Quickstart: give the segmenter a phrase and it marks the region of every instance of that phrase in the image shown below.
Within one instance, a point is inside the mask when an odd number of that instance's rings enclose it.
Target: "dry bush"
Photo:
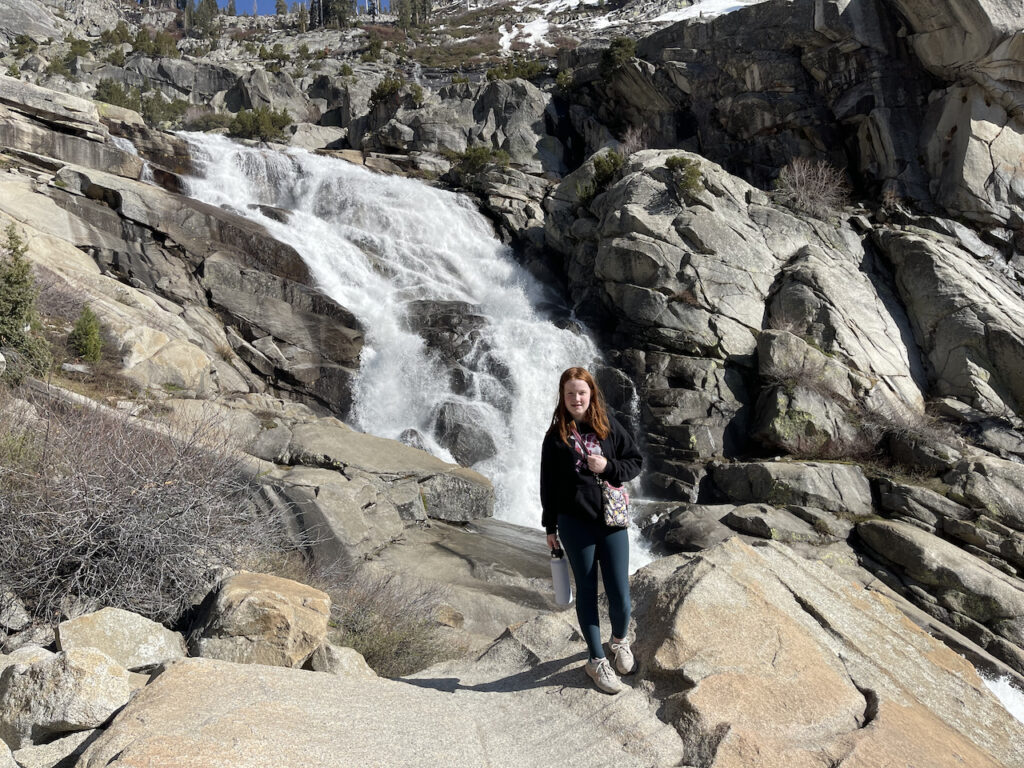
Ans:
[[[800,157],[793,160],[782,169],[776,181],[776,200],[797,210],[818,218],[824,218],[831,214],[840,210],[848,204],[849,190],[843,173],[824,160],[814,160]]]
[[[625,132],[621,141],[619,152],[625,159],[637,152],[648,148],[648,144],[647,137],[648,131],[642,127],[630,125]]]
[[[244,567],[272,550],[288,548],[280,521],[255,504],[255,481],[246,475],[220,426],[209,420],[192,423],[177,439],[137,427],[126,417],[90,407],[70,405],[39,397],[32,410],[7,408],[0,424],[0,544],[0,581],[21,598],[38,621],[59,621],[66,600],[123,608],[171,624],[210,586],[221,567]],[[7,404],[18,402],[4,394]]]
[[[332,599],[330,640],[336,644],[353,648],[361,653],[371,668],[383,677],[397,677],[414,673],[440,661],[461,656],[466,652],[466,645],[454,639],[452,630],[439,622],[439,615],[445,603],[446,593],[442,587],[410,582],[393,573],[379,574],[352,563],[337,563],[329,568],[308,568],[304,562],[294,558],[274,569],[277,574],[310,584],[328,593]]]

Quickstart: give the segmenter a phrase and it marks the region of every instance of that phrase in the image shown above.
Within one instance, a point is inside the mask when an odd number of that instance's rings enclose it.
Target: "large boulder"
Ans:
[[[711,465],[711,476],[718,489],[732,501],[738,503],[761,502],[777,506],[792,504],[815,507],[851,518],[869,515],[872,511],[872,499],[870,486],[861,469],[856,465],[807,462],[777,462],[724,463]]]
[[[988,515],[1017,530],[1024,531],[1024,468],[1021,464],[990,456],[985,456],[974,460],[966,459],[957,464],[955,468],[944,477],[945,482],[951,486],[950,496],[954,500],[970,506],[983,509]]]
[[[0,739],[13,749],[49,740],[58,734],[95,728],[102,724],[128,701],[131,690],[128,671],[100,650],[79,647],[30,664],[16,664],[6,667],[0,675]]]
[[[896,521],[870,520],[857,524],[857,534],[872,550],[897,567],[916,583],[926,585],[942,607],[985,625],[995,633],[1018,647],[1024,648],[1024,594],[1019,581],[951,543],[909,524]]]
[[[57,647],[63,651],[81,648],[94,648],[102,651],[122,666],[130,670],[148,667],[185,656],[185,645],[181,635],[137,614],[122,609],[107,607],[95,612],[61,622],[57,629]]]
[[[325,641],[330,610],[330,597],[320,590],[283,578],[244,571],[223,580],[207,599],[191,635],[190,650],[194,655],[246,664],[258,664],[298,668],[302,666]]]
[[[9,46],[18,35],[26,35],[40,42],[49,38],[58,39],[63,35],[61,22],[45,4],[31,0],[6,0],[3,17],[0,23],[0,36]]]
[[[978,262],[951,238],[919,231],[876,230],[875,239],[893,263],[896,287],[911,319],[914,336],[929,362],[929,377],[937,394],[957,398],[983,412],[996,415],[1024,413],[1024,338],[1020,330],[1024,322],[1024,300],[1007,280]]]
[[[637,573],[633,587],[638,634],[635,648],[641,661],[640,675],[652,681],[668,703],[664,716],[679,728],[688,750],[683,763],[722,766],[814,766],[826,755],[850,765],[876,765],[888,760],[937,766],[1021,766],[1024,760],[1017,747],[1020,726],[989,691],[969,663],[912,625],[890,601],[852,584],[821,563],[804,560],[786,547],[773,543],[753,549],[735,539],[696,556],[665,557]]]
[[[494,491],[489,480],[475,471],[447,463],[423,451],[398,442],[355,431],[338,421],[326,419],[316,423],[296,425],[292,430],[290,444],[284,456],[287,461],[312,466],[341,470],[351,477],[363,474],[378,478],[383,485],[392,488],[413,479],[418,485],[427,516],[445,520],[464,521],[494,515]],[[409,506],[404,488],[398,488],[395,502],[401,506]]]

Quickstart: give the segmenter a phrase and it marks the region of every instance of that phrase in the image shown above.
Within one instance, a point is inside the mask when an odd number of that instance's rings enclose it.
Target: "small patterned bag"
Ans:
[[[604,521],[607,526],[620,528],[627,527],[630,519],[629,496],[624,486],[613,486],[608,481],[598,478],[602,494],[602,509],[604,517]],[[585,457],[591,454],[585,442],[573,423],[572,432],[577,450]]]

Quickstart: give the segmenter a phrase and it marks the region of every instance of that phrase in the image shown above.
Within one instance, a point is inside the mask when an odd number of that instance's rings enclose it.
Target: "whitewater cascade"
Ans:
[[[356,315],[365,327],[365,340],[350,419],[362,431],[397,440],[409,428],[417,431],[430,452],[452,462],[453,456],[438,443],[435,425],[439,406],[450,402],[464,407],[497,445],[497,454],[472,466],[494,482],[497,518],[536,528],[540,519],[538,483],[540,443],[550,419],[560,372],[571,365],[591,366],[599,357],[590,338],[558,327],[541,317],[533,307],[554,297],[511,259],[509,249],[494,238],[491,226],[468,198],[408,179],[377,174],[359,166],[300,150],[282,152],[244,147],[219,135],[186,134],[199,175],[188,180],[188,194],[207,203],[227,206],[264,226],[273,236],[297,249],[322,290]],[[459,361],[474,372],[455,392],[444,364],[409,324],[411,308],[423,302],[468,302],[487,322],[480,330],[479,348]],[[286,224],[263,214],[260,205],[290,210]]]

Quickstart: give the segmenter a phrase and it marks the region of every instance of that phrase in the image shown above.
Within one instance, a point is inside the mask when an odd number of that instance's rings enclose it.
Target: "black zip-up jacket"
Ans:
[[[550,430],[543,439],[540,478],[540,490],[542,509],[542,524],[548,534],[556,532],[558,515],[565,514],[584,521],[604,526],[601,492],[597,475],[585,469],[579,473],[574,466],[579,453],[561,440],[557,430]],[[599,477],[617,487],[636,477],[641,470],[642,458],[633,439],[614,417],[609,414],[610,433],[608,438],[599,440],[602,454],[609,462]]]

